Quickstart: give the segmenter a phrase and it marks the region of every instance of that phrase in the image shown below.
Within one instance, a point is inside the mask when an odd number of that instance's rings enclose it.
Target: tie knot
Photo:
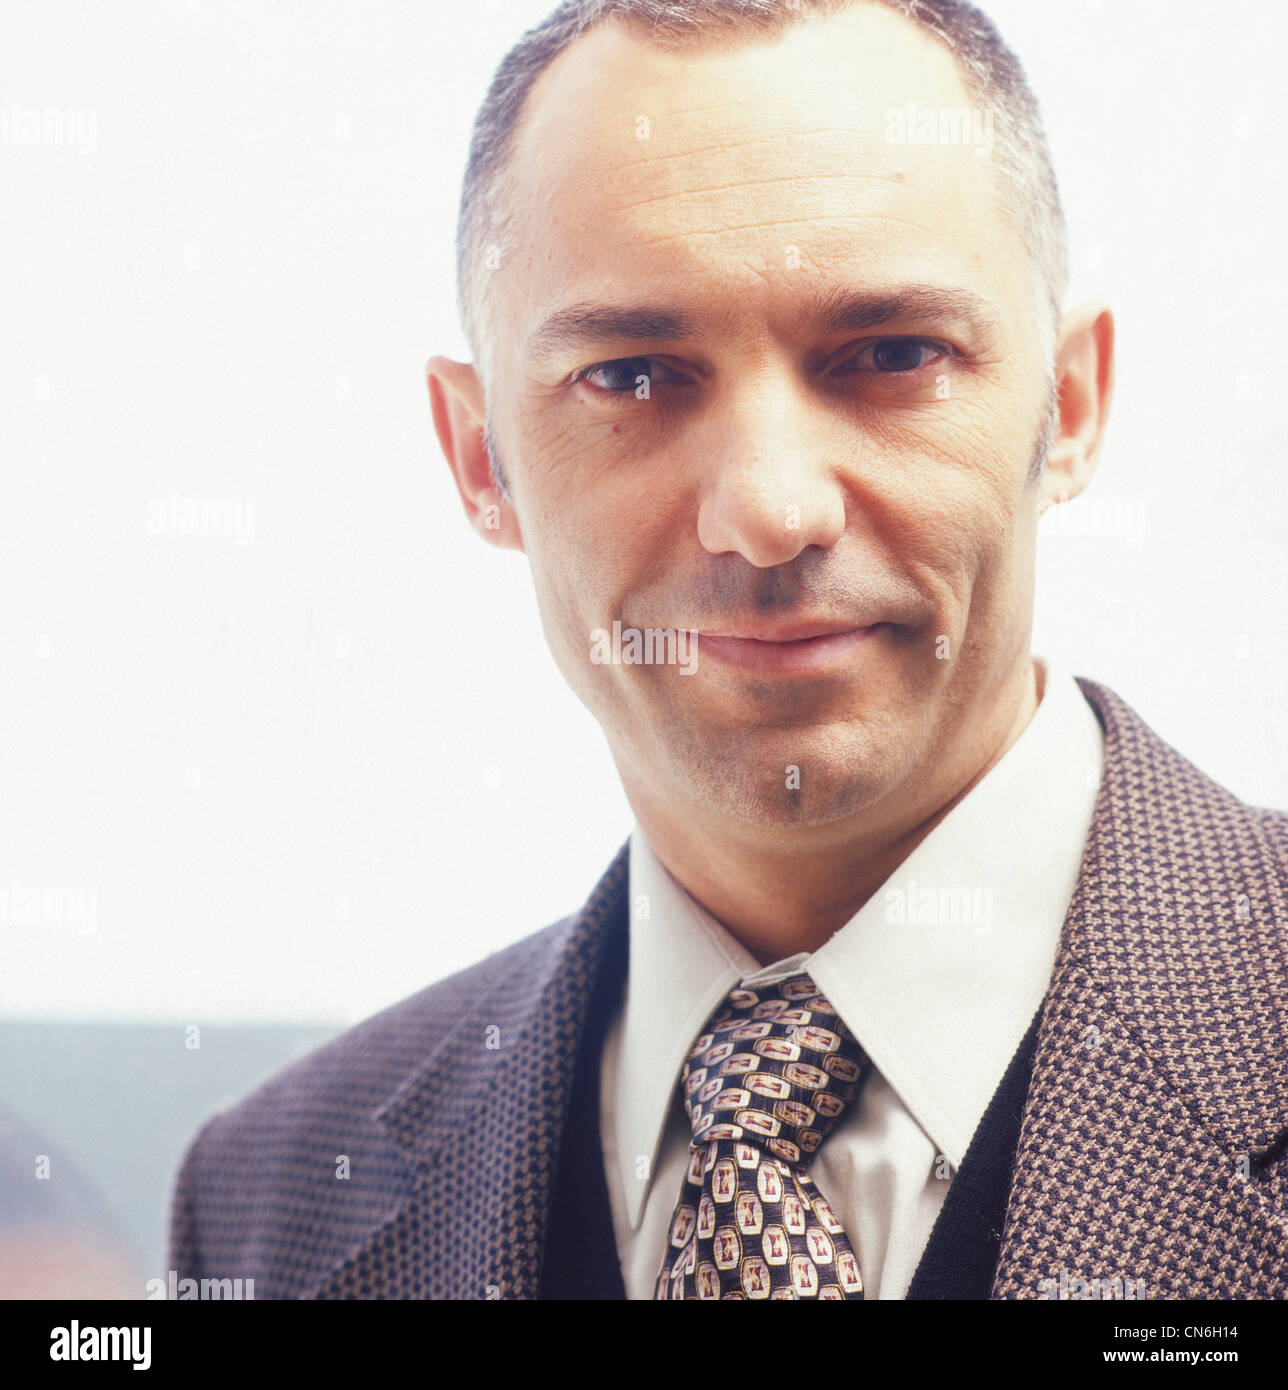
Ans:
[[[809,975],[803,971],[770,985],[735,987],[709,1021],[685,1061],[682,1084],[694,1142],[704,1145],[716,1140],[734,1140],[763,1147],[785,1163],[798,1163],[815,1151],[857,1094],[870,1063],[858,1042]]]

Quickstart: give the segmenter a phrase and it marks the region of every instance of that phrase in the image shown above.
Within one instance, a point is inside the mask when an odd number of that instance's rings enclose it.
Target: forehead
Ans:
[[[536,323],[565,303],[617,299],[660,286],[725,314],[773,311],[797,293],[802,272],[875,288],[898,282],[969,284],[999,300],[1018,290],[1018,234],[997,210],[992,118],[968,92],[952,54],[930,35],[881,6],[862,6],[770,35],[754,32],[665,49],[619,23],[601,25],[574,43],[542,74],[529,94],[510,160],[514,248],[503,264],[497,304],[509,341],[521,341]],[[976,135],[988,132],[989,144],[926,139],[926,120],[972,111]]]

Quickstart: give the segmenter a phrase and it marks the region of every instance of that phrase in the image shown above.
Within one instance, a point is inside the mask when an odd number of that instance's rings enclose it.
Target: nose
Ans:
[[[707,417],[698,509],[698,538],[711,554],[735,552],[760,569],[788,563],[809,546],[832,547],[844,533],[846,521],[845,495],[824,439],[828,432],[820,404],[811,401],[790,381],[767,380],[763,374],[730,388],[720,406]]]

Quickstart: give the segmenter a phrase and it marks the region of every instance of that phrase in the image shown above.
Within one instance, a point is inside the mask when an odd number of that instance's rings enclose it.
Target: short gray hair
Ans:
[[[994,112],[999,204],[1016,226],[1041,278],[1052,316],[1053,342],[1068,284],[1067,233],[1057,184],[1038,105],[1020,63],[989,18],[967,0],[753,0],[563,0],[546,19],[525,33],[500,62],[475,121],[461,198],[457,236],[458,306],[463,330],[486,383],[490,372],[491,275],[487,275],[489,255],[499,256],[511,238],[515,212],[509,180],[509,157],[525,98],[539,75],[574,41],[598,25],[617,19],[646,27],[651,42],[673,48],[724,32],[746,30],[772,34],[807,19],[827,17],[866,3],[880,5],[909,19],[943,43],[954,55],[972,98]]]

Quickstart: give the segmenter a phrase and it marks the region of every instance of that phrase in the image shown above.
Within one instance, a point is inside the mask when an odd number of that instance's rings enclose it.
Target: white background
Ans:
[[[632,824],[600,731],[559,677],[542,639],[523,557],[486,549],[467,528],[431,429],[422,366],[435,351],[465,357],[454,309],[452,238],[469,128],[495,63],[547,2],[68,3],[0,4],[0,111],[66,107],[93,114],[94,138],[78,147],[0,144],[0,558],[0,904],[0,1013],[11,1018],[352,1022],[579,906]],[[1093,497],[1121,508],[1112,534],[1044,536],[1034,649],[1111,686],[1196,764],[1251,803],[1288,807],[1288,740],[1281,726],[1288,666],[1283,332],[1286,314],[1284,12],[1256,1],[997,2],[987,6],[1025,62],[1044,106],[1073,236],[1076,300],[1104,296],[1119,315],[1119,393]],[[253,527],[240,538],[150,532],[150,501],[238,500]],[[82,922],[26,921],[22,893],[33,888],[84,892]]]

